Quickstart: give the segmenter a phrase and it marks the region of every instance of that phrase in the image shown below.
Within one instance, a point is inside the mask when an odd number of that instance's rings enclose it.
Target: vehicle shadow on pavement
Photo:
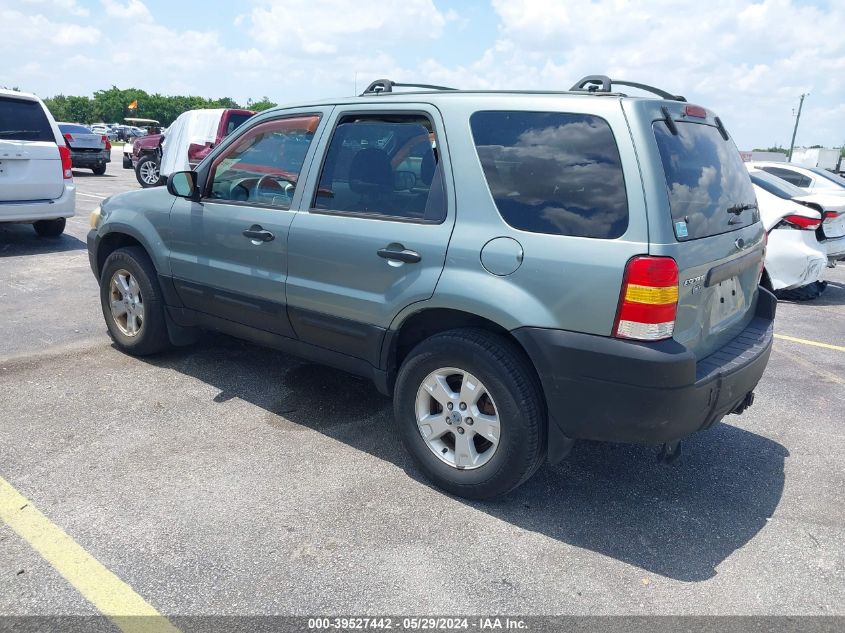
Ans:
[[[716,567],[755,536],[764,527],[779,503],[784,487],[784,462],[789,452],[778,442],[728,424],[720,424],[683,442],[682,458],[671,466],[656,463],[657,447],[587,442],[578,443],[569,457],[556,466],[544,466],[526,484],[499,500],[484,502],[458,501],[524,530],[539,533],[573,546],[588,549],[666,577],[687,582],[703,581],[716,575]],[[220,390],[214,401],[221,402],[237,397],[267,411],[268,424],[282,417],[401,467],[415,481],[429,486],[403,448],[393,425],[391,401],[377,392],[367,380],[215,334],[207,341],[144,361],[194,377]],[[268,381],[268,366],[282,382]],[[550,565],[566,566],[566,561],[549,561]]]
[[[0,258],[27,255],[32,255],[86,249],[86,243],[68,234],[63,234],[56,238],[42,238],[37,235],[30,224],[0,224]]]
[[[74,168],[73,173],[74,178],[114,178],[118,177],[114,174],[107,173],[100,175],[95,174],[89,170],[82,171],[83,167],[78,169]]]

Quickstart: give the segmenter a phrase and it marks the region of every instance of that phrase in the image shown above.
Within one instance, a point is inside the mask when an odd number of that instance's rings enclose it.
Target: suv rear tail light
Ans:
[[[107,136],[106,135],[102,135],[102,140],[105,146],[105,149],[110,151],[111,149],[111,144]]]
[[[67,144],[69,144],[72,140],[73,142],[73,138],[71,133],[65,133],[63,136]]]
[[[613,332],[615,337],[642,340],[653,341],[671,338],[673,333],[678,301],[678,284],[679,274],[677,264],[674,259],[667,257],[637,256],[629,260],[625,270],[619,304]]]
[[[817,229],[821,223],[821,218],[811,218],[799,215],[788,215],[783,218],[783,221],[798,229],[813,230]]]
[[[71,154],[70,149],[66,145],[58,147],[61,159],[64,180],[73,179]]]

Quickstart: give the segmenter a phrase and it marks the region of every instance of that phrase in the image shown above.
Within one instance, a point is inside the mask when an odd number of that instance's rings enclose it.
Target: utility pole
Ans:
[[[787,160],[791,161],[793,151],[799,122],[800,119],[803,102],[805,98],[809,93],[800,95],[799,106],[794,128],[791,142]]]

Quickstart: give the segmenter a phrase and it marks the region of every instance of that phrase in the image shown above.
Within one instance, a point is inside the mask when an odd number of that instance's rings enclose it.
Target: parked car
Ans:
[[[421,93],[400,93],[389,79],[374,82],[362,96],[272,109],[252,118],[216,147],[194,170],[171,173],[166,188],[130,191],[110,197],[93,213],[87,244],[105,321],[118,349],[141,356],[191,341],[197,328],[215,329],[370,378],[383,393],[393,395],[397,431],[422,472],[445,491],[472,498],[488,498],[518,487],[544,462],[562,460],[577,439],[662,444],[662,459],[677,457],[679,440],[749,406],[770,354],[776,298],[760,287],[765,238],[749,176],[723,123],[712,112],[653,87],[658,99],[624,96],[606,76],[582,79],[569,93],[469,92],[420,86]]]
[[[0,89],[0,222],[31,223],[39,237],[57,237],[64,231],[66,218],[74,216],[75,204],[75,188],[72,171],[71,154],[50,112],[39,98],[32,94]]]
[[[145,188],[164,184],[167,174],[177,166],[181,169],[187,169],[196,165],[224,138],[253,115],[254,111],[235,109],[209,109],[184,112],[168,129],[166,134],[146,136],[133,142],[129,159],[124,159],[124,168],[128,163],[135,169],[137,181]],[[162,173],[160,168],[167,155],[169,170]]]
[[[171,125],[162,143],[161,175],[165,177],[173,172],[194,168],[201,160],[205,158],[218,143],[254,115],[254,111],[238,109],[198,109],[182,113]]]
[[[104,175],[106,171],[106,165],[111,159],[111,143],[105,134],[94,133],[89,129],[81,125],[66,123],[58,123],[58,127],[67,145],[71,151],[72,167],[77,168],[90,168],[95,175]]]
[[[796,186],[808,192],[830,194],[840,196],[845,196],[845,179],[838,175],[821,168],[798,165],[789,163],[753,161],[748,164],[752,167],[763,170]]]
[[[816,232],[817,240],[826,254],[829,267],[834,267],[838,261],[845,260],[845,196],[836,195],[823,190],[819,193],[809,193],[767,172],[750,167],[749,169],[753,183],[766,189],[769,194],[777,196],[782,200],[789,200],[798,204],[815,209],[821,216],[822,220]]]
[[[114,130],[107,124],[103,123],[96,123],[89,126],[92,133],[104,135],[111,141],[116,140],[116,134]]]
[[[827,252],[818,239],[821,233],[822,212],[817,205],[804,203],[803,199],[805,192],[763,171],[751,169],[750,175],[757,197],[761,218],[768,234],[768,239],[762,285],[782,298],[797,299],[808,299],[816,297],[823,288],[818,285],[827,262]]]

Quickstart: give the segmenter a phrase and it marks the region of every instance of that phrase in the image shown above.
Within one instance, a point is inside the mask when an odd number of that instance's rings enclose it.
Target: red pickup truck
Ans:
[[[163,140],[167,137],[163,134],[151,134],[136,139],[130,148],[126,147],[124,151],[123,168],[134,169],[139,184],[145,188],[163,185],[166,179],[160,173]],[[220,117],[216,130],[216,137],[211,140],[206,139],[203,143],[191,143],[188,148],[188,161],[191,168],[195,167],[220,141],[255,114],[254,111],[239,109],[219,109]]]

